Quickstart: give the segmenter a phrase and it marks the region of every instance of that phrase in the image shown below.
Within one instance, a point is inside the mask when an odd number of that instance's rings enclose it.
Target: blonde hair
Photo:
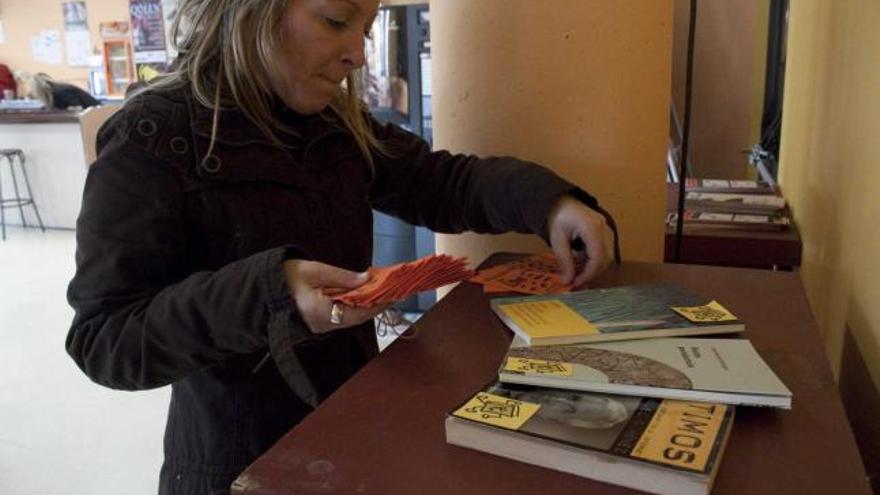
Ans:
[[[53,79],[48,75],[44,73],[36,73],[31,80],[31,91],[33,98],[41,100],[44,104],[46,109],[52,109],[54,106],[54,100],[52,88]]]
[[[207,159],[215,144],[220,108],[232,106],[240,110],[273,144],[282,145],[276,130],[295,135],[295,131],[274,117],[272,111],[272,87],[269,74],[281,40],[281,24],[284,12],[291,0],[181,0],[171,33],[179,54],[172,71],[158,79],[152,86],[186,81],[200,104],[213,110],[212,132]],[[373,134],[364,114],[364,106],[358,94],[354,76],[349,75],[330,107],[337,115],[354,138],[361,152],[372,168],[372,151],[384,152],[383,148]]]

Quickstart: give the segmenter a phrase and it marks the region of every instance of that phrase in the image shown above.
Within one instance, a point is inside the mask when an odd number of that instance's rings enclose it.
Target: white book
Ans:
[[[765,406],[791,409],[792,393],[765,362],[747,339],[693,338],[658,338],[632,341],[558,346],[528,347],[521,341],[514,340],[498,371],[500,382],[576,390],[647,397],[713,402],[737,405]]]

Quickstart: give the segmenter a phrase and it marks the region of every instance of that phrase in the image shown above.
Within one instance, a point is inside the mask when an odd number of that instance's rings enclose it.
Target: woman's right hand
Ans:
[[[325,292],[342,292],[357,288],[369,280],[367,272],[358,273],[319,262],[293,259],[284,262],[285,276],[288,288],[302,319],[313,333],[324,333],[334,330],[354,326],[369,320],[385,310],[389,305],[378,305],[365,308],[353,307],[340,303],[336,303],[342,311],[341,322],[337,324],[331,323],[331,312],[334,302]]]

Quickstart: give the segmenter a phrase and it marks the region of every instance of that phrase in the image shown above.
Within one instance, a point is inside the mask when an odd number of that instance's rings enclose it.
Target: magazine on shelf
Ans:
[[[685,191],[690,192],[739,193],[760,194],[776,194],[776,188],[765,182],[753,180],[738,180],[687,178],[685,184]]]
[[[738,194],[687,192],[685,198],[685,207],[690,210],[708,212],[723,212],[762,215],[767,215],[781,212],[786,206],[785,200],[782,196],[766,194]]]
[[[717,212],[703,212],[687,209],[684,212],[684,226],[688,228],[698,228],[702,227],[756,230],[779,231],[788,229],[791,224],[791,219],[785,210],[778,213],[763,215]],[[676,226],[677,218],[677,213],[667,213],[667,225],[672,227]]]

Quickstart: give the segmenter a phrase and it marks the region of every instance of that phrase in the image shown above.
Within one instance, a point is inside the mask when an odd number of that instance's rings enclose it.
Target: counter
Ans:
[[[34,198],[45,226],[52,228],[73,229],[80,210],[82,192],[88,167],[95,160],[95,141],[98,129],[108,117],[118,109],[121,105],[107,105],[78,111],[0,111],[0,148],[17,148],[23,150],[27,160],[26,167]],[[4,195],[8,197],[14,192],[8,167],[4,160],[0,165],[0,178],[2,182]],[[6,217],[7,225],[22,225],[17,211],[8,209]],[[36,219],[31,208],[25,208],[25,215],[29,225],[36,225]],[[18,176],[19,183],[23,185],[22,177]],[[20,189],[22,195],[27,194]]]

